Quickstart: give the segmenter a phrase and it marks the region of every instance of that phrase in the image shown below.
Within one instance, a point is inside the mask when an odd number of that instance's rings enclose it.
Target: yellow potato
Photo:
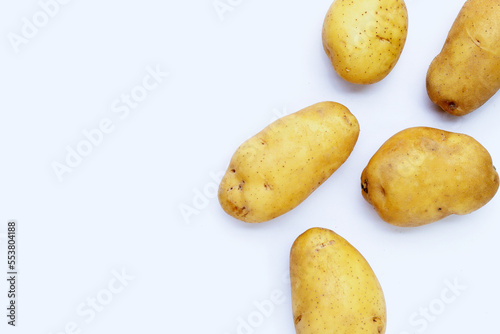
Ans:
[[[406,6],[403,0],[335,0],[328,11],[323,25],[322,36],[324,50],[330,59],[335,70],[344,80],[358,84],[371,84],[379,81],[386,77],[396,64],[402,52],[406,39],[408,27],[408,16]]]
[[[500,2],[496,0],[470,0],[465,3],[451,28],[445,43],[440,53],[431,63],[427,73],[426,81],[427,91],[430,99],[448,113],[459,116],[467,114],[480,107],[496,93],[500,87]]]
[[[359,134],[359,126],[356,119],[345,106],[334,102],[321,102],[277,120],[241,145],[234,154],[219,187],[218,195],[221,206],[229,215],[246,222],[256,223],[270,220],[283,214],[294,208],[304,200],[342,165],[353,150]]]
[[[371,159],[361,175],[362,195],[372,205],[383,220],[394,225],[407,227],[428,224],[453,214],[461,215],[468,214],[480,208],[493,198],[499,188],[499,177],[492,163],[491,156],[483,146],[470,136],[426,127],[417,127],[401,131],[385,142]]]
[[[369,264],[357,250],[343,238],[330,230],[322,228],[311,228],[298,237],[291,248],[290,261],[290,271],[293,317],[297,334],[359,334],[363,333],[372,334],[385,334],[386,320],[386,309],[384,295],[378,280]]]

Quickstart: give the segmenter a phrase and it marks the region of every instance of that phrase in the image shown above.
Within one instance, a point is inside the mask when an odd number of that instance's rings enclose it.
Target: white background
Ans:
[[[58,13],[16,52],[8,37],[22,32],[24,18],[30,20],[42,9],[36,0],[1,1],[0,8],[0,205],[1,269],[6,272],[5,232],[8,219],[18,220],[19,271],[17,328],[6,325],[7,285],[3,277],[0,284],[0,333],[164,333],[247,334],[294,333],[287,273],[290,247],[297,236],[313,225],[332,229],[352,243],[369,261],[384,289],[388,313],[387,333],[481,333],[497,329],[499,308],[498,271],[500,196],[469,216],[454,216],[420,228],[400,229],[383,222],[361,196],[359,177],[367,162],[384,141],[403,128],[424,125],[472,135],[489,150],[495,163],[500,163],[498,95],[477,111],[460,118],[441,113],[428,99],[425,89],[425,76],[429,63],[440,50],[450,27],[464,1],[458,0],[408,0],[409,28],[406,46],[396,67],[382,82],[369,86],[354,86],[337,77],[321,47],[321,26],[331,0],[303,1],[226,0],[233,9],[218,16],[211,0],[173,1],[75,0],[60,6]],[[238,146],[277,117],[327,99],[345,104],[359,120],[362,133],[349,160],[299,207],[273,221],[255,225],[239,222],[223,212],[214,196],[217,178]],[[85,139],[82,131],[95,129],[106,118],[115,126],[82,162],[59,180],[51,165],[65,162],[68,146],[74,149]],[[141,85],[149,67],[170,73],[127,117],[116,112],[116,101]],[[124,272],[128,278],[118,293],[110,292],[109,284],[118,289],[115,274]],[[263,313],[256,305],[274,297],[275,303]],[[91,318],[90,300],[104,301]],[[463,287],[455,295],[447,287],[447,281]],[[455,299],[449,304],[442,303],[442,292]],[[426,320],[421,313],[431,306],[431,317]],[[182,214],[189,207],[191,215]]]

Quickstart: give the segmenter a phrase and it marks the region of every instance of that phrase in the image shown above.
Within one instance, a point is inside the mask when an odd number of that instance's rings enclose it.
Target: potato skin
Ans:
[[[359,125],[356,119],[345,106],[334,102],[321,102],[279,119],[245,142],[237,149],[219,186],[218,198],[223,209],[230,215],[245,222],[255,223],[271,220],[293,209],[304,200],[342,165],[353,150],[359,134]]]
[[[488,152],[482,145],[470,136],[427,127],[416,127],[401,131],[385,142],[371,159],[361,175],[362,196],[372,205],[383,220],[397,226],[407,227],[424,225],[441,219],[453,214],[461,215],[468,214],[482,207],[493,198],[499,188],[499,178]]]
[[[441,51],[432,61],[427,72],[426,82],[427,92],[430,99],[445,111],[453,115],[460,116],[470,113],[480,107],[496,93],[500,87],[500,2],[495,0],[467,0],[463,6],[451,28]]]
[[[355,1],[349,0],[335,0],[328,11],[324,21],[322,32],[323,47],[337,73],[346,81],[357,84],[371,84],[379,81],[386,77],[396,64],[402,52],[406,40],[408,27],[408,16],[406,6],[403,0],[359,0]]]
[[[297,334],[359,334],[363,333],[378,334],[385,334],[386,320],[386,306],[383,292],[378,280],[365,258],[349,243],[343,238],[334,232],[324,228],[311,228],[298,237],[291,248],[290,259],[290,273],[293,317]]]

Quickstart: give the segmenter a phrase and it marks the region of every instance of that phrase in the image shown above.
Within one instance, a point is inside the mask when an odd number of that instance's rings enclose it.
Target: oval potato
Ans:
[[[499,177],[492,163],[491,156],[483,146],[470,136],[427,127],[417,127],[401,131],[385,142],[369,161],[361,176],[362,195],[375,209],[382,219],[391,224],[404,227],[424,225],[441,219],[453,214],[461,215],[468,214],[482,207],[493,198],[499,188]]]
[[[298,237],[293,244],[290,254],[290,273],[293,317],[297,334],[317,334],[321,333],[350,334],[385,334],[386,322],[386,306],[383,292],[378,280],[365,258],[348,242],[333,231],[323,228],[311,228]]]
[[[218,197],[222,208],[230,215],[242,221],[254,223],[271,220],[293,209],[304,200],[342,165],[353,150],[359,134],[359,126],[357,120],[345,106],[334,102],[321,102],[279,119],[245,142],[237,149],[219,186]]]
[[[322,32],[323,47],[337,73],[348,82],[359,84],[371,84],[379,81],[386,77],[396,64],[401,54],[406,41],[408,26],[408,16],[406,6],[403,0],[359,0],[355,1],[349,0],[335,0],[329,9],[324,21]]]
[[[470,113],[480,107],[500,89],[500,2],[495,0],[467,0],[463,6],[451,28],[445,43],[440,53],[434,58],[429,67],[426,78],[426,86],[428,95],[431,100],[445,111],[453,115],[460,116]]]

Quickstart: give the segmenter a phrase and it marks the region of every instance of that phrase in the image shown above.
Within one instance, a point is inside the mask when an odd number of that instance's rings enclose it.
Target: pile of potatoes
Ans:
[[[357,120],[345,105],[334,102],[320,102],[277,120],[239,146],[232,158],[219,187],[218,198],[223,210],[238,220],[250,223],[269,221],[290,211],[301,203],[348,159],[358,139],[360,128]],[[400,227],[413,227],[432,223],[453,214],[464,215],[479,209],[493,198],[499,187],[499,178],[487,149],[470,136],[429,127],[416,127],[402,130],[388,139],[371,158],[361,174],[361,194],[383,221]],[[293,244],[290,255],[292,306],[295,326],[297,334],[328,333],[385,333],[386,311],[382,289],[373,271],[360,253],[343,238],[329,229],[311,228],[298,237]],[[426,76],[426,87],[430,99],[448,113],[459,116],[472,112],[486,102],[500,87],[500,2],[492,0],[467,0],[451,28],[442,50],[431,63]],[[326,14],[322,32],[323,47],[338,75],[349,82],[357,84],[373,84],[385,78],[395,66],[403,50],[407,35],[408,13],[403,0],[335,0]]]

